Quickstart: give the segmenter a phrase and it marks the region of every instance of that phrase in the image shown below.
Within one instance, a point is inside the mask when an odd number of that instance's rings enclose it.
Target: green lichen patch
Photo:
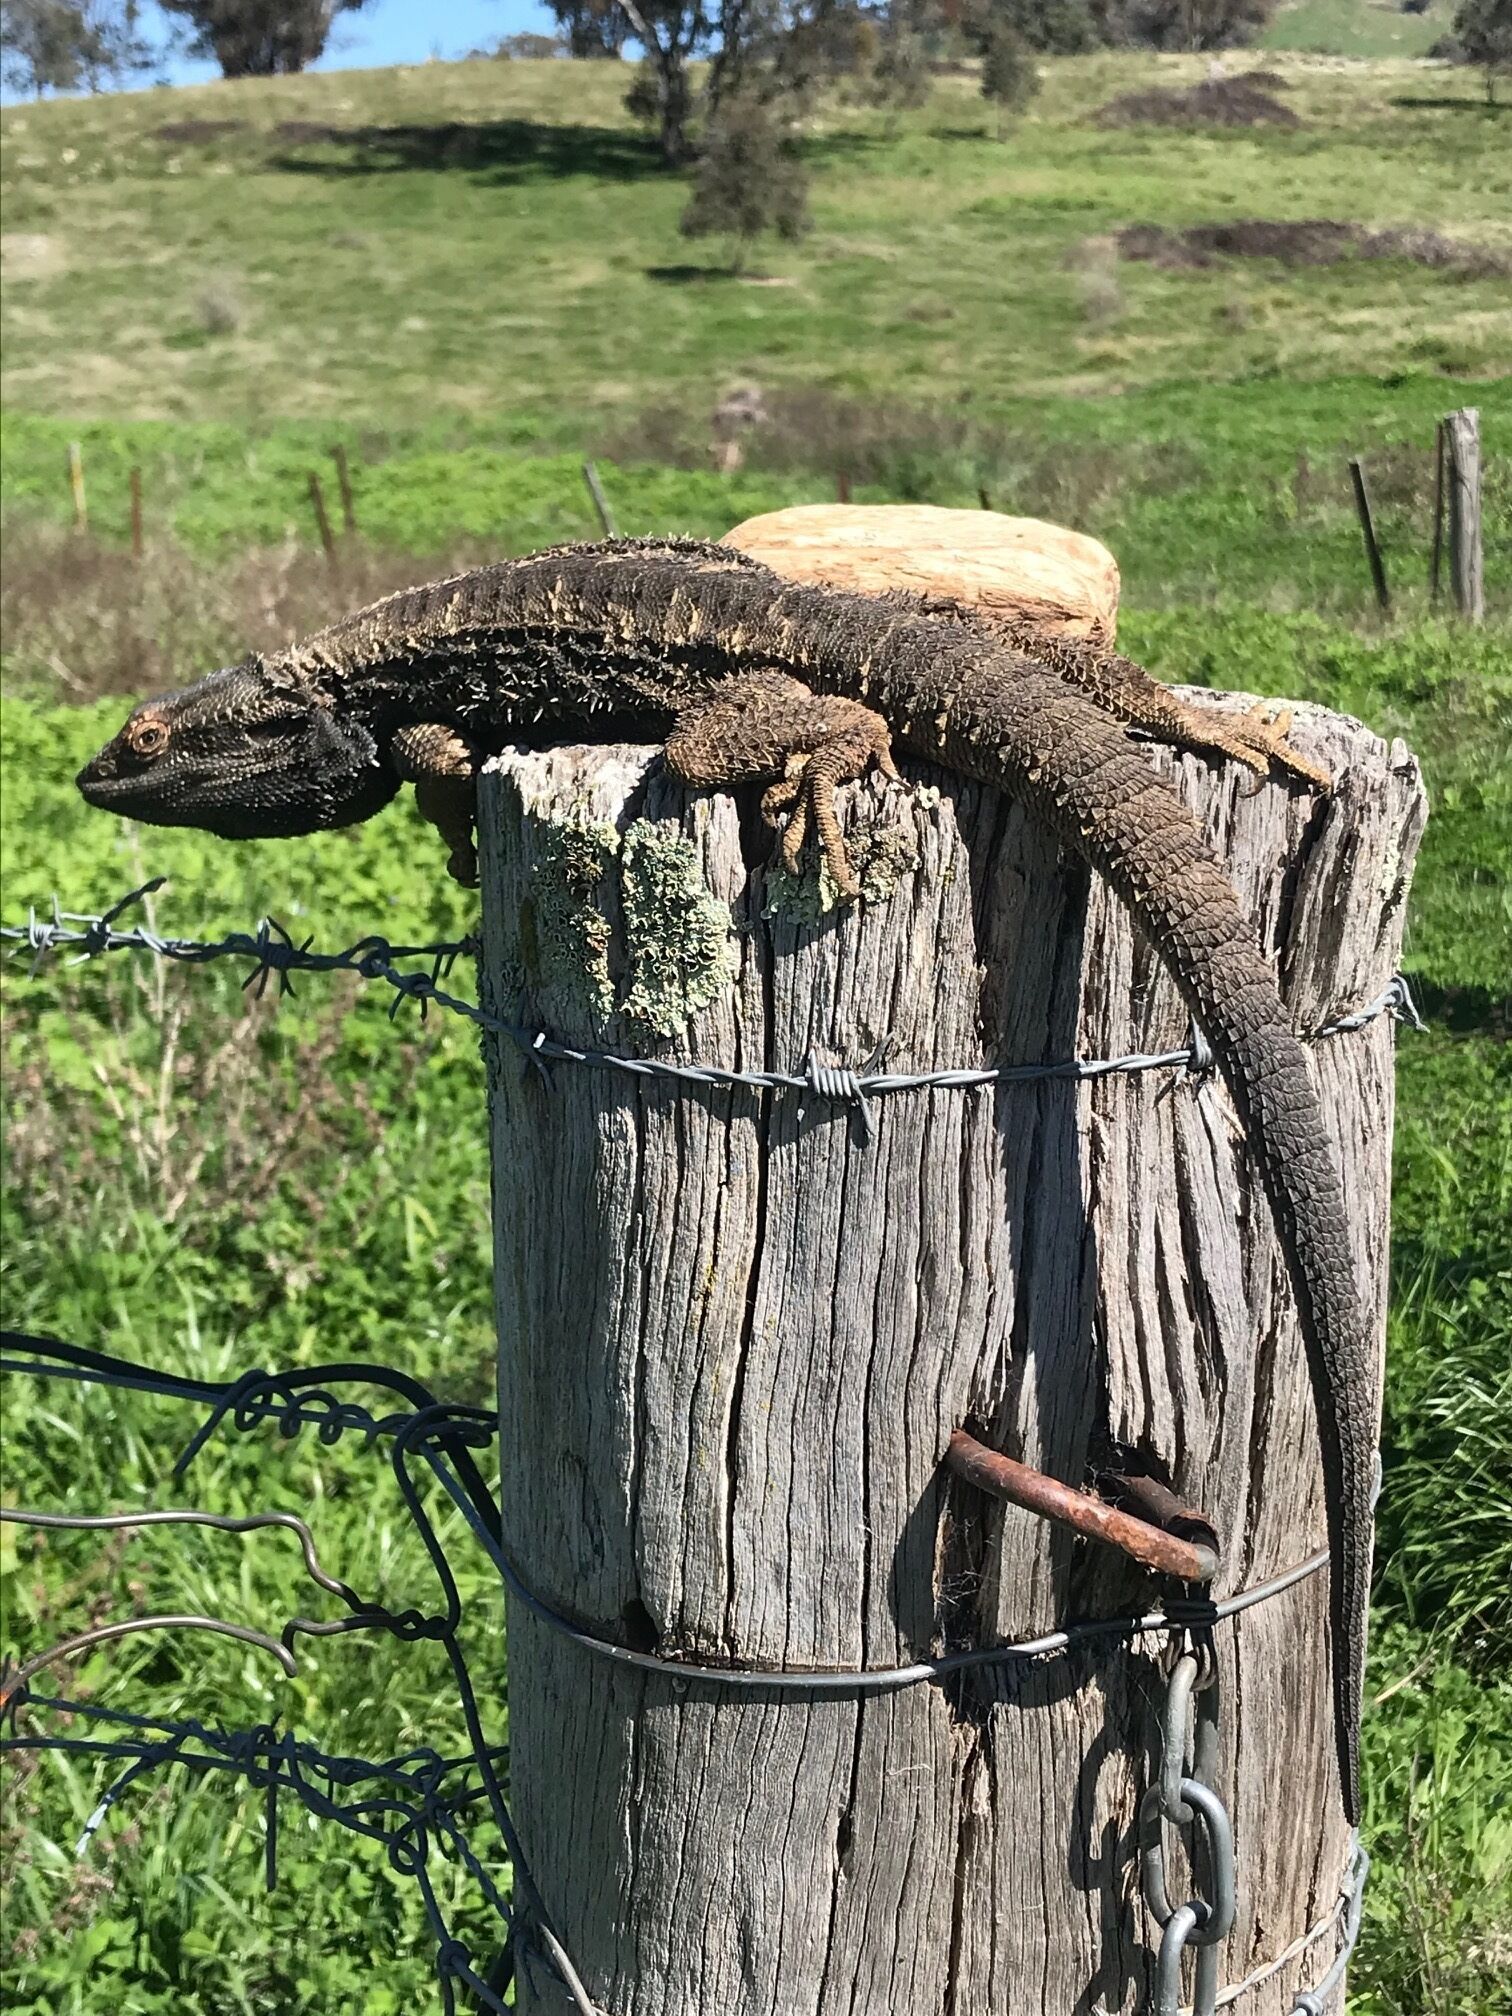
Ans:
[[[661,1035],[671,1035],[730,984],[734,977],[733,926],[729,907],[712,895],[703,882],[697,849],[679,832],[639,819],[630,825],[623,839],[621,885],[627,964],[621,1011]]]
[[[609,961],[611,926],[597,897],[621,844],[614,826],[580,815],[550,829],[544,836],[529,895],[521,907],[518,933],[522,963],[533,981],[542,986],[562,988],[601,1019],[614,1011],[615,992]]]
[[[890,899],[903,875],[916,871],[921,862],[913,823],[898,822],[890,825],[867,825],[846,840],[865,902],[879,903]],[[808,861],[802,874],[793,876],[776,861],[767,871],[764,916],[802,925],[815,925],[830,913],[844,907],[844,901],[820,851],[811,842]]]

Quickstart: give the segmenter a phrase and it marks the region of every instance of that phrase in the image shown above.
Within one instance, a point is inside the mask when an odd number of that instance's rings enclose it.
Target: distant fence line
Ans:
[[[1428,575],[1431,604],[1438,606],[1447,533],[1450,581],[1457,613],[1472,624],[1484,621],[1482,501],[1482,459],[1478,408],[1463,408],[1440,419],[1435,431],[1432,539]],[[1350,456],[1347,462],[1374,598],[1383,614],[1392,608],[1385,561],[1369,496],[1364,457]],[[318,539],[329,568],[338,570],[341,547],[331,521],[319,470],[306,470],[306,492]],[[89,523],[82,444],[70,442],[67,453],[67,475],[75,532],[88,533]],[[359,530],[348,451],[339,442],[330,449],[341,501],[343,537],[353,538]],[[619,537],[618,523],[594,460],[583,460],[580,470],[604,537]],[[145,554],[143,479],[140,466],[129,469],[131,552],[139,562]],[[850,503],[851,474],[841,466],[833,476],[836,501]],[[981,509],[996,508],[986,483],[976,485]]]

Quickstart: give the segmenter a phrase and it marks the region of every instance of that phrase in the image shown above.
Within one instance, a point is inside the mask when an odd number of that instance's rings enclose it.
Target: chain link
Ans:
[[[1171,1671],[1162,1718],[1159,1769],[1140,1805],[1141,1878],[1146,1904],[1162,1932],[1156,1971],[1156,2016],[1179,2016],[1182,1956],[1189,1945],[1196,1950],[1193,2016],[1215,2016],[1218,1988],[1218,1949],[1232,1928],[1237,1902],[1232,1828],[1227,1809],[1211,1783],[1217,1764],[1220,1701],[1216,1659],[1210,1635],[1190,1632]],[[1189,1857],[1197,1895],[1178,1907],[1171,1902],[1165,1850],[1165,1826],[1191,1831]]]

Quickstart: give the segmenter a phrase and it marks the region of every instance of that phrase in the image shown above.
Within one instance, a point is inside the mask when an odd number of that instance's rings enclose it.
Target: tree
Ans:
[[[983,97],[998,107],[998,139],[1005,138],[1006,124],[1012,114],[1023,109],[1039,91],[1041,82],[1033,53],[1022,35],[1011,25],[999,24],[991,30],[983,60],[981,88]]]
[[[927,102],[934,88],[930,46],[950,25],[934,0],[891,0],[879,12],[872,55],[857,95],[865,102],[888,109],[891,127],[903,110],[916,109]]]
[[[1165,50],[1216,50],[1252,42],[1274,10],[1275,0],[1103,0],[1105,29],[1108,40],[1128,41]]]
[[[717,30],[718,46],[708,71],[707,102],[712,114],[727,96],[738,93],[782,105],[790,118],[808,109],[819,91],[866,67],[877,40],[874,20],[858,0],[720,0]]]
[[[629,23],[617,0],[551,0],[551,7],[569,57],[586,60],[620,58],[629,32]]]
[[[692,111],[691,60],[708,47],[718,25],[701,0],[619,0],[619,4],[644,52],[638,72],[624,103],[632,115],[654,125],[663,157],[669,166],[682,166],[691,153],[688,129]]]
[[[1098,47],[1101,39],[1087,0],[974,0],[963,15],[962,30],[985,60],[994,34],[1002,28],[1015,32],[1029,48],[1037,52],[1062,55],[1081,54]]]
[[[159,0],[165,12],[184,18],[190,25],[189,51],[217,60],[225,77],[269,76],[299,72],[323,53],[336,14],[361,7],[365,0]]]
[[[770,107],[755,97],[738,94],[728,97],[709,122],[698,156],[693,192],[680,221],[680,232],[690,238],[719,234],[733,241],[732,267],[739,272],[749,247],[768,230],[790,241],[808,229],[807,178],[795,148]]]
[[[689,130],[696,111],[690,65],[697,56],[711,55],[702,105],[711,119],[733,95],[783,106],[789,118],[803,111],[821,87],[858,68],[862,41],[871,24],[871,10],[860,0],[616,0],[644,53],[638,74],[625,103],[629,111],[655,128],[664,158],[677,167],[693,153]]]
[[[1498,73],[1512,73],[1512,0],[1463,0],[1454,18],[1453,34],[1464,61],[1483,69],[1488,103],[1495,104],[1495,84]]]
[[[116,5],[114,0],[5,0],[0,7],[0,67],[7,87],[38,96],[49,90],[72,91],[82,86],[97,92],[104,83],[148,67],[152,59],[137,30],[137,10],[133,0]]]

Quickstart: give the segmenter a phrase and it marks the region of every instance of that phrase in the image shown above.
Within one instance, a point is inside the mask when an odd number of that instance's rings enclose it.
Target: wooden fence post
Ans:
[[[1360,522],[1373,588],[1378,606],[1383,613],[1390,611],[1390,598],[1384,564],[1375,529],[1363,461],[1359,458],[1351,458],[1349,464],[1357,515]]]
[[[327,564],[333,569],[337,566],[337,548],[324,497],[322,486],[317,472],[310,470],[307,474],[307,485],[318,533]]]
[[[1478,408],[1466,408],[1449,415],[1442,421],[1447,459],[1449,556],[1451,582],[1459,615],[1476,624],[1484,620],[1481,497],[1481,462]]]
[[[595,465],[592,461],[585,461],[582,465],[582,473],[602,529],[606,538],[619,537],[618,528]]]
[[[140,562],[144,556],[145,543],[144,532],[142,475],[139,466],[133,466],[129,472],[130,535],[133,558]]]
[[[337,443],[331,451],[337,474],[344,533],[350,538],[356,534],[357,524],[348,457],[344,445]]]
[[[70,442],[67,452],[67,463],[75,532],[84,533],[88,531],[88,513],[81,443]]]
[[[715,1665],[877,1668],[1149,1607],[1164,1588],[1124,1559],[972,1489],[941,1465],[956,1426],[1072,1484],[1125,1449],[1145,1452],[1222,1536],[1221,1597],[1307,1556],[1323,1534],[1315,1427],[1292,1302],[1226,1094],[1215,1077],[1139,1076],[902,1093],[869,1104],[870,1141],[852,1110],[810,1095],[660,1084],[562,1062],[547,1081],[506,1038],[489,1042],[505,1550],[534,1593],[590,1631],[633,1648]],[[554,1926],[605,2016],[860,2016],[1120,2008],[1148,1989],[1155,1933],[1137,1891],[1134,1835],[1162,1699],[1162,1640],[1120,1641],[872,1696],[757,1693],[607,1665],[513,1603],[509,1620],[511,1775],[517,1827]],[[682,789],[641,746],[506,753],[482,780],[484,999],[499,1014],[593,1048],[738,1068],[860,1067],[883,1040],[890,1072],[1179,1048],[1187,1016],[1115,902],[1012,803],[945,773],[908,765],[913,791],[874,780],[845,793],[844,825],[867,850],[876,901],[815,920],[812,893],[751,862],[750,805]],[[1306,795],[1151,748],[1218,842],[1279,963],[1300,1028],[1371,1001],[1393,971],[1424,798],[1411,756],[1343,718],[1301,707],[1292,732],[1341,779],[1322,814]],[[1235,1822],[1240,1901],[1219,1984],[1234,1984],[1331,1911],[1349,1852],[1332,1765],[1323,1577],[1313,1576],[1215,1632],[1227,1702],[1217,1780]],[[1319,1087],[1350,1172],[1351,1236],[1364,1289],[1383,1310],[1394,1034],[1384,1016],[1316,1047]],[[1333,1957],[1326,1937],[1245,1998],[1251,2016],[1278,2016]],[[541,1963],[523,1970],[521,2011],[568,2007]]]

